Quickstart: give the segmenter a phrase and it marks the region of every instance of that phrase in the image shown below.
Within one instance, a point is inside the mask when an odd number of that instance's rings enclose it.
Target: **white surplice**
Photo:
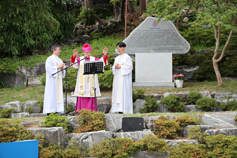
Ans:
[[[111,111],[112,113],[117,112],[122,112],[125,114],[132,114],[133,112],[132,90],[132,73],[133,67],[132,60],[128,54],[125,53],[115,58],[114,64],[112,69],[113,71],[114,77],[113,82],[112,101],[112,106]],[[120,63],[121,67],[120,69],[115,69],[115,65]]]
[[[62,78],[66,77],[65,76],[65,71],[61,72],[61,76],[59,73],[53,76],[51,75],[60,70],[55,66],[54,60],[58,66],[59,65],[63,63],[63,62],[59,57],[55,55],[52,55],[48,57],[45,64],[46,74],[46,79],[45,90],[44,99],[43,112],[44,114],[48,113],[59,112],[59,113],[64,112],[63,92],[63,84],[58,85],[58,88],[56,85],[56,78],[60,78],[58,79],[62,81],[60,82],[63,83]],[[58,94],[61,93],[60,96],[60,100],[57,96],[57,90],[59,90]],[[59,102],[61,103],[56,103]],[[59,87],[60,86],[62,87]]]

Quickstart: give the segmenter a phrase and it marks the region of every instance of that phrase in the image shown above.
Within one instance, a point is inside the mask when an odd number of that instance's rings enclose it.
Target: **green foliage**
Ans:
[[[15,56],[20,55],[26,55],[29,51],[37,47],[46,48],[50,46],[51,42],[53,42],[53,36],[59,34],[59,22],[54,18],[50,12],[49,4],[49,0],[37,0],[39,1],[27,0],[23,1],[13,0],[10,6],[8,1],[3,1],[0,5],[1,10],[0,23],[0,31],[1,43],[0,52],[4,52],[4,56],[11,55]]]
[[[177,122],[180,122],[180,126],[183,127],[189,125],[196,125],[196,122],[194,118],[187,114],[186,114],[182,116],[181,116],[176,119]]]
[[[7,109],[2,109],[4,110],[0,109],[0,118],[9,118],[13,111],[15,111],[15,109],[14,108],[11,108]]]
[[[95,12],[95,13],[100,19],[104,19],[104,20],[111,16],[113,16],[113,12],[107,8],[103,7],[95,7],[93,8]]]
[[[194,158],[201,157],[203,158],[208,157],[205,149],[205,145],[201,144],[202,145],[196,144],[191,144],[180,142],[177,146],[172,148],[171,153],[170,151],[171,158]]]
[[[48,116],[46,116],[46,119],[40,123],[47,127],[63,127],[67,133],[69,132],[68,127],[70,126],[69,121],[70,120],[66,120],[65,122],[66,116],[61,116],[56,113],[53,113]]]
[[[49,145],[49,146],[45,148],[41,148],[43,149],[39,151],[39,157],[42,158],[55,158],[53,157],[58,158],[63,158],[64,154],[63,151],[62,146],[58,145]]]
[[[186,103],[187,102],[182,102],[182,98],[178,97],[180,96],[174,95],[170,95],[167,97],[163,97],[161,100],[161,102],[166,104],[166,106],[168,109],[169,110],[172,112],[180,112],[184,111],[184,106]]]
[[[94,23],[94,17],[95,19],[94,15],[93,11],[94,13],[93,9],[87,8],[83,8],[78,16],[78,21],[85,21],[85,24],[88,25],[93,25]]]
[[[45,86],[46,82],[46,74],[45,73],[39,78],[41,79],[39,79],[41,83],[40,84],[40,85]]]
[[[143,151],[148,151],[150,153],[154,152],[152,151],[161,152],[168,151],[168,146],[166,142],[162,139],[159,139],[155,136],[151,134],[148,135],[144,138],[137,141],[135,143],[136,148],[139,148],[136,150]]]
[[[0,143],[9,142],[19,141],[24,140],[28,140],[33,139],[33,136],[30,131],[26,130],[25,128],[20,125],[20,120],[16,120],[0,119]]]
[[[237,115],[236,115],[234,120],[235,122],[236,124],[237,122]]]
[[[77,77],[78,70],[79,69],[71,68],[67,70],[67,85],[68,87],[67,88],[70,90],[74,90],[75,89]],[[64,83],[63,81],[64,90],[66,88],[65,82],[66,78],[63,78]]]
[[[74,145],[71,145],[67,148],[66,149],[64,152],[64,157],[67,158],[82,158],[88,156],[89,151],[86,149],[82,147],[78,147],[76,144],[72,144]]]
[[[19,69],[17,64],[16,59],[4,58],[3,57],[0,61],[0,73],[14,73]]]
[[[68,104],[67,106],[67,110],[68,112],[72,112],[73,110],[73,105],[72,104]]]
[[[97,112],[85,109],[81,109],[83,110],[78,111],[80,110],[77,111],[79,115],[77,119],[77,121],[80,125],[75,131],[75,133],[79,133],[86,132],[94,131],[105,130],[105,114],[101,112]]]
[[[133,102],[134,102],[138,99],[144,99],[144,96],[145,90],[141,88],[136,88],[132,90]]]
[[[221,103],[220,107],[225,111],[233,111],[237,110],[237,103],[236,99],[235,99],[231,101],[229,100],[233,97],[231,96],[225,96],[225,100],[226,98],[227,100],[226,104],[224,101],[223,103],[221,99]]]
[[[150,97],[152,96],[148,96],[146,97],[145,98],[145,102],[146,100],[145,104],[146,106],[142,109],[140,109],[140,112],[143,113],[155,112],[157,109],[157,108],[161,106],[161,105],[157,103],[157,99]]]
[[[155,130],[154,132],[158,138],[165,138],[163,139],[169,138],[167,139],[172,139],[178,136],[178,131],[182,130],[181,126],[180,128],[180,123],[175,120],[168,120],[168,118],[162,115],[163,116],[160,116],[158,120],[154,120],[154,126]]]
[[[201,98],[202,98],[202,97],[201,93],[192,91],[193,92],[189,92],[189,94],[187,96],[188,104],[194,104],[195,105],[197,100]]]
[[[108,70],[105,70],[104,73],[98,75],[99,84],[101,89],[111,89],[113,84],[113,76],[114,78],[113,74],[112,69]]]
[[[38,99],[37,104],[38,102],[38,106],[41,110],[42,113],[43,107],[43,101],[39,101]]]
[[[122,138],[119,137],[115,138],[111,138],[111,140],[103,140],[98,143],[99,144],[94,144],[91,151],[91,156],[98,157],[108,158],[112,157],[117,158],[127,158],[131,157],[129,155],[133,154],[136,150],[134,141],[132,139],[128,138]]]
[[[195,106],[200,109],[203,109],[205,111],[210,111],[214,108],[218,106],[218,104],[216,100],[212,98],[207,97],[203,97],[205,98],[202,98],[198,100],[197,101]]]
[[[196,126],[195,127],[191,127],[188,131],[189,131],[188,134],[188,138],[190,139],[194,139],[199,141],[197,142],[204,144],[205,142],[204,138],[207,136],[207,133],[201,133],[201,131],[200,127]]]
[[[25,111],[31,113],[31,111],[34,107],[35,106],[30,106],[26,108]]]

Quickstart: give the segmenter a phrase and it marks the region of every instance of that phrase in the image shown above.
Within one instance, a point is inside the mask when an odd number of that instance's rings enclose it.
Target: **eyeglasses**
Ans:
[[[83,52],[86,54],[90,54],[92,52]]]

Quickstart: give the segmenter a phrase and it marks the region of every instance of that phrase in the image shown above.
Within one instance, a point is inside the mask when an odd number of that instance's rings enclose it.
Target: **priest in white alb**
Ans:
[[[114,76],[113,82],[112,99],[112,105],[111,112],[114,113],[133,114],[133,110],[132,91],[132,73],[133,67],[132,60],[129,55],[125,52],[126,44],[123,42],[118,42],[116,46],[118,51],[120,55],[119,56],[115,58],[114,64],[112,68]]]
[[[59,56],[61,51],[59,45],[56,45],[52,46],[51,50],[53,53],[52,55],[48,57],[45,64],[46,74],[46,80],[44,97],[43,112],[43,113],[48,115],[53,112],[62,113],[64,112],[63,91],[63,85],[62,78],[66,77],[65,76],[65,71],[63,70],[62,69],[65,67],[65,63],[57,56]],[[60,69],[61,71],[58,73],[57,73]],[[53,75],[55,73],[57,74]]]
[[[87,43],[85,43],[82,47],[83,52],[84,56],[79,57],[75,57],[78,55],[78,51],[75,49],[71,58],[71,62],[73,65],[73,67],[78,69],[77,79],[76,84],[75,90],[73,96],[77,97],[75,112],[78,113],[78,110],[85,109],[95,111],[99,110],[95,108],[94,90],[94,87],[96,87],[96,96],[101,96],[97,74],[93,75],[83,75],[84,63],[86,61],[96,61],[101,60],[104,62],[104,66],[108,64],[107,60],[108,58],[107,52],[107,48],[103,48],[103,55],[102,59],[91,56],[92,47]],[[95,80],[95,84],[94,86],[94,82]]]

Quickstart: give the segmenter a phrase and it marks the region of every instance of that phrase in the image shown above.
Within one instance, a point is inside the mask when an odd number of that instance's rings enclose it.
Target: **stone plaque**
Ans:
[[[157,22],[157,18],[151,17],[147,17],[138,27],[134,29],[131,33],[123,42],[127,43],[126,44],[126,53],[130,54],[143,53],[166,53],[179,54],[183,54],[188,52],[190,48],[190,44],[181,36],[174,25],[171,21],[165,21],[162,19],[158,24]]]

